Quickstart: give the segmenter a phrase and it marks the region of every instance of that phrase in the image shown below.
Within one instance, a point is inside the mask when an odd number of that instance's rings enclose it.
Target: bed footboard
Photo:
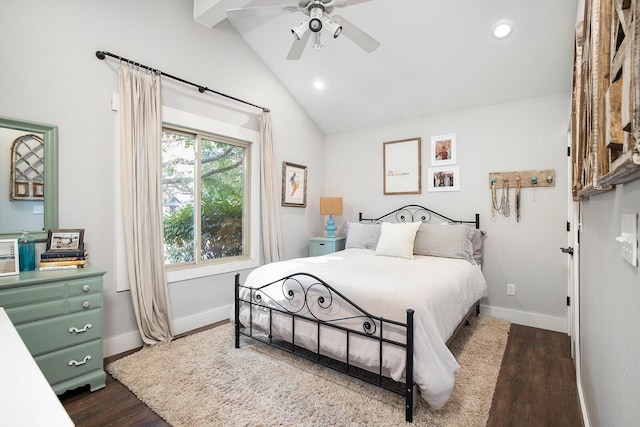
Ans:
[[[414,326],[414,309],[406,309],[406,323],[398,322],[369,314],[334,288],[315,276],[305,273],[296,273],[259,287],[250,287],[240,284],[240,274],[235,275],[234,321],[235,325],[235,347],[240,348],[240,337],[245,336],[288,352],[390,391],[404,396],[406,405],[405,414],[406,421],[412,422],[416,395],[416,386],[413,380]],[[365,338],[377,343],[379,364],[374,371],[358,368],[350,359],[350,340],[352,336]],[[383,350],[387,345],[404,349],[406,358],[405,383],[397,382],[383,375]],[[339,360],[322,351],[320,332],[326,328],[339,331],[345,335],[346,360]],[[317,331],[316,342],[318,346],[314,349],[296,343],[296,323],[300,321],[312,323]],[[273,329],[274,315],[285,316],[291,319],[291,333],[289,337],[275,336]],[[260,329],[256,324],[253,314],[255,308],[268,313],[269,327]],[[385,334],[385,330],[389,327],[404,330],[405,342],[389,339]],[[241,323],[241,305],[249,307],[248,321]],[[338,305],[341,310],[333,310]]]

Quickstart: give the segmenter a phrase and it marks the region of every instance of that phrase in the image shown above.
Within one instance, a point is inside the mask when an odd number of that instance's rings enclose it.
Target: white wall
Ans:
[[[0,9],[0,115],[59,125],[59,182],[60,228],[85,228],[85,239],[93,264],[106,269],[104,299],[106,354],[116,353],[139,343],[129,293],[115,291],[115,169],[116,115],[110,108],[111,94],[118,91],[117,60],[100,61],[95,56],[95,50],[105,50],[271,109],[277,147],[276,159],[307,165],[309,169],[308,193],[309,209],[282,208],[286,258],[306,255],[310,225],[322,223],[316,206],[323,189],[324,161],[323,134],[227,22],[210,29],[193,20],[193,0],[84,1],[80,0],[4,0]],[[227,317],[232,298],[233,274],[227,274],[170,284],[169,291],[173,315],[178,332]],[[163,83],[163,103],[171,107],[258,130],[257,110],[169,81]]]
[[[626,426],[637,425],[640,418],[640,407],[637,402],[640,395],[640,366],[638,362],[640,351],[640,335],[637,328],[640,322],[640,270],[620,257],[620,244],[614,240],[621,233],[619,216],[623,213],[640,213],[640,180],[635,180],[606,193],[594,196],[588,201],[582,203],[582,224],[580,257],[580,317],[581,367],[582,387],[591,426]]]
[[[484,271],[489,287],[485,313],[523,324],[566,332],[566,258],[558,249],[566,243],[567,199],[567,138],[569,111],[569,93],[555,95],[419,119],[370,129],[326,136],[326,194],[344,197],[344,216],[335,218],[343,233],[345,221],[356,221],[361,210],[368,217],[378,216],[405,204],[418,203],[455,219],[473,219],[476,212],[481,214],[481,227],[487,231]],[[422,137],[422,195],[383,195],[382,148],[384,141]],[[511,193],[511,218],[498,217],[494,223],[490,218],[489,172],[527,170],[533,169],[556,169],[556,186],[551,188],[522,189],[521,221],[517,224],[514,214],[513,189]],[[456,132],[457,162],[460,167],[461,183],[459,192],[427,192],[427,170],[430,165],[430,136]],[[506,283],[516,284],[516,296],[506,295]]]

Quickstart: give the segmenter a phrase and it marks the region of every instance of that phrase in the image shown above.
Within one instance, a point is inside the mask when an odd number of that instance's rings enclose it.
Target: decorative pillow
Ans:
[[[347,234],[345,246],[346,249],[351,248],[370,249],[375,250],[380,236],[381,224],[371,223],[348,223]]]
[[[413,259],[413,253],[414,241],[420,222],[393,223],[385,222],[381,226],[381,231],[379,240],[376,249],[375,254],[385,256]]]
[[[482,264],[483,256],[483,241],[487,231],[478,229],[474,229],[474,233],[472,238],[473,258],[477,264]]]
[[[460,259],[464,259],[474,264],[472,240],[474,233],[474,229],[465,225],[449,225],[427,224],[421,224],[417,232],[415,240],[414,253],[417,255],[422,255]]]

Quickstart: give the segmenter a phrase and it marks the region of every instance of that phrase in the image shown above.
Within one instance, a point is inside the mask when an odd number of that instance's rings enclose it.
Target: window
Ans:
[[[163,132],[163,156],[162,160],[163,178],[162,186],[163,200],[164,246],[165,264],[170,268],[182,268],[244,259],[248,259],[250,235],[249,225],[250,163],[250,143],[238,139],[188,130],[176,127],[164,127]]]
[[[198,132],[184,131],[186,129],[198,129],[200,134],[211,136],[213,141],[226,141],[245,144],[245,154],[248,160],[244,163],[244,186],[242,244],[243,255],[196,262],[192,261],[167,266],[167,279],[169,283],[185,281],[209,276],[236,272],[257,267],[260,263],[261,255],[260,238],[261,234],[260,223],[260,155],[259,132],[234,124],[172,108],[167,106],[162,106],[164,127],[173,132],[193,134]],[[118,292],[129,290],[124,242],[123,221],[122,216],[119,174],[116,174],[116,233],[118,237],[116,243],[116,288]],[[114,93],[112,103],[116,112],[119,108],[119,95]],[[119,139],[114,141],[116,148],[116,160],[119,156]],[[119,135],[117,116],[115,122],[116,129],[115,136]],[[216,138],[215,135],[224,135]],[[194,171],[194,183],[196,175]]]

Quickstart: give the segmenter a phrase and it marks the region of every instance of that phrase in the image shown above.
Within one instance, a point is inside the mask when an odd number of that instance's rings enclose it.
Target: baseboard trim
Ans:
[[[580,406],[582,414],[583,424],[584,427],[590,427],[590,423],[589,418],[586,402],[582,386],[581,381],[577,381],[577,385],[578,395]]]
[[[480,312],[481,316],[494,317],[510,321],[512,323],[549,330],[558,332],[567,333],[567,319],[563,318],[521,311],[486,305],[480,305]]]
[[[232,306],[228,305],[201,313],[173,320],[174,326],[174,334],[180,334],[186,332],[214,323],[229,319]],[[133,331],[115,337],[109,338],[104,340],[103,346],[104,358],[140,347],[144,344],[138,331]]]

